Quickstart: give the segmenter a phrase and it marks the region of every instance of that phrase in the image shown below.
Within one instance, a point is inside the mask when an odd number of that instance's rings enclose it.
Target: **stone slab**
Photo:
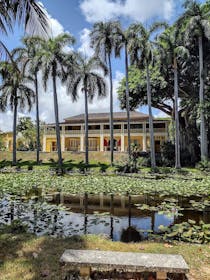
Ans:
[[[63,254],[60,259],[61,263],[68,264],[75,267],[89,267],[103,271],[108,271],[114,269],[131,272],[155,272],[182,273],[189,273],[189,268],[185,261],[181,255],[163,254],[139,253],[126,252],[122,252],[86,250],[65,250]]]

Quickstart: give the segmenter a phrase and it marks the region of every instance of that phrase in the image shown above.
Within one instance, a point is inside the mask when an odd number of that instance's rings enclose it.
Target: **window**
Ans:
[[[142,129],[143,128],[143,124],[130,124],[130,128],[133,129]],[[127,129],[127,124],[125,124],[124,127],[124,129]]]
[[[165,123],[154,123],[153,126],[155,128],[165,128]],[[149,124],[146,124],[146,127],[149,128]]]
[[[90,130],[100,130],[100,125],[89,125],[88,128]]]

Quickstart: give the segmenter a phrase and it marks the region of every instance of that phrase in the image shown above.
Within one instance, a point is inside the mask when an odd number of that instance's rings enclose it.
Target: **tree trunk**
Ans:
[[[129,159],[131,159],[131,145],[130,128],[130,112],[129,95],[129,88],[128,71],[128,57],[127,46],[127,42],[125,45],[125,63],[126,85],[126,103],[127,119],[127,127],[128,143],[128,151]]]
[[[150,78],[149,67],[148,63],[146,67],[147,73],[147,98],[149,114],[149,122],[150,140],[150,145],[151,163],[151,167],[154,168],[156,167],[155,150],[154,136],[153,119],[152,113],[151,98],[151,91]]]
[[[40,162],[40,155],[39,157],[40,153],[40,129],[39,112],[39,103],[38,88],[38,84],[37,73],[35,73],[35,87],[36,103],[36,127],[37,125],[36,130],[37,130],[36,137],[36,150],[37,148],[36,155],[36,159],[38,165]]]
[[[113,88],[112,73],[111,58],[111,54],[108,54],[109,71],[110,85],[110,153],[111,159],[110,157],[111,165],[113,165],[114,157],[114,135],[113,118]]]
[[[61,144],[60,132],[59,115],[58,105],[57,94],[56,76],[56,71],[54,70],[52,75],[53,83],[53,87],[54,105],[55,118],[56,128],[56,136],[57,144],[58,162],[58,166],[61,173],[62,170],[62,161]]]
[[[88,98],[87,85],[85,85],[85,90],[84,88],[85,92],[85,164],[88,165],[89,163],[89,150],[88,135]]]
[[[174,60],[174,91],[175,109],[175,168],[179,169],[180,167],[181,169],[180,152],[180,138],[179,123],[179,119],[178,102],[178,79],[177,62],[175,57]]]
[[[201,160],[206,160],[208,157],[207,141],[206,128],[205,117],[203,108],[204,104],[204,88],[203,69],[203,43],[201,35],[198,39],[199,47],[199,71],[200,85],[199,92],[200,110],[200,142],[201,156]]]
[[[13,123],[13,165],[16,165],[17,164],[16,149],[16,144],[17,128],[17,105],[18,107],[17,98],[17,94],[15,91],[14,107]]]

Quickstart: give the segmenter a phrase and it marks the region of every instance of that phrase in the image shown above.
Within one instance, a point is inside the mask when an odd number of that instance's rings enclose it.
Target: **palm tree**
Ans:
[[[17,161],[16,154],[16,146],[17,124],[17,118],[18,108],[23,109],[28,106],[30,112],[34,99],[34,93],[32,89],[27,86],[28,78],[24,76],[20,69],[17,61],[13,58],[12,62],[0,62],[0,72],[2,80],[2,85],[0,86],[1,98],[1,103],[5,106],[9,106],[14,111],[13,120],[13,165],[16,165]],[[13,53],[11,56],[13,57]]]
[[[95,55],[100,57],[108,66],[109,70],[110,92],[110,143],[111,161],[111,165],[113,165],[114,157],[114,141],[113,118],[113,82],[112,69],[111,58],[112,54],[115,49],[116,43],[119,42],[118,34],[120,33],[120,25],[118,21],[113,21],[115,22],[108,21],[110,22],[101,22],[95,23],[92,31],[90,35],[91,39],[91,45],[94,49],[95,51]]]
[[[74,38],[68,34],[61,34],[56,37],[46,40],[40,39],[39,44],[40,42],[40,48],[36,55],[36,60],[40,62],[43,78],[42,76],[44,88],[46,91],[48,81],[51,79],[53,86],[54,108],[55,115],[56,131],[57,148],[58,156],[58,165],[61,172],[62,168],[62,158],[60,134],[59,115],[58,101],[57,92],[57,80],[59,77],[62,81],[62,77],[64,74],[64,68],[66,64],[67,54],[62,50],[69,44],[74,44]]]
[[[40,46],[40,38],[38,37],[26,37],[22,40],[25,47],[16,49],[16,53],[17,53],[19,57],[20,63],[22,63],[24,72],[26,72],[29,77],[30,75],[30,78],[34,85],[35,96],[36,110],[36,159],[38,165],[40,162],[40,130],[39,109],[39,101],[38,80],[38,73],[40,69],[41,65],[40,64],[40,59],[37,60],[36,54],[39,50]]]
[[[7,35],[9,29],[11,32],[12,28],[12,21],[11,12],[9,12],[11,8],[9,1],[1,1],[0,4],[0,29],[2,33]]]
[[[210,4],[209,2],[203,5],[200,4],[193,0],[186,0],[185,3],[185,8],[187,9],[183,15],[182,15],[178,21],[179,26],[182,22],[186,29],[186,41],[189,41],[192,37],[197,39],[199,52],[199,75],[200,83],[199,92],[200,114],[200,139],[201,159],[204,160],[208,158],[208,146],[207,141],[206,122],[204,110],[203,108],[205,100],[204,93],[204,79],[203,74],[204,70],[203,49],[203,42],[205,38],[210,39],[210,20],[209,16]]]
[[[15,23],[23,25],[25,31],[30,33],[31,35],[38,34],[46,35],[48,28],[48,21],[47,16],[43,8],[40,3],[35,0],[5,0],[0,2],[0,27],[1,31],[7,34],[7,29],[11,30]]]
[[[126,87],[126,103],[127,121],[127,126],[128,144],[128,151],[129,159],[131,159],[131,145],[130,126],[130,113],[129,94],[129,78],[128,63],[129,65],[128,59],[129,53],[128,55],[129,36],[129,31],[127,30],[123,30],[121,26],[121,29],[118,31],[120,32],[116,37],[120,39],[119,43],[118,41],[115,48],[115,53],[116,57],[120,56],[122,48],[123,50],[124,48],[125,64],[125,69]]]
[[[2,33],[7,35],[8,31],[13,31],[13,26],[17,23],[23,26],[26,32],[31,35],[38,35],[46,37],[48,33],[49,25],[47,15],[40,3],[35,0],[5,0],[0,2],[0,30]],[[10,58],[10,54],[8,50],[4,44],[0,40],[0,55],[5,55],[6,59]]]
[[[107,94],[107,87],[104,78],[99,73],[98,75],[98,70],[102,70],[106,76],[108,72],[107,68],[101,60],[97,57],[86,58],[81,55],[77,55],[77,63],[75,66],[74,75],[68,75],[67,79],[68,79],[67,85],[68,93],[72,95],[73,101],[77,100],[78,96],[78,90],[80,89],[84,92],[85,102],[85,156],[85,164],[88,165],[89,163],[89,154],[88,133],[88,101],[92,101],[96,94],[100,97],[105,97]],[[69,66],[72,67],[72,65]]]
[[[150,70],[149,68],[152,64],[154,60],[153,49],[154,51],[153,43],[151,39],[152,34],[156,32],[159,29],[168,26],[164,23],[156,23],[151,26],[148,31],[140,22],[136,24],[132,24],[129,28],[130,38],[129,49],[128,49],[130,56],[131,64],[136,64],[140,69],[143,65],[146,69],[147,89],[147,99],[149,115],[149,123],[150,137],[151,167],[154,168],[156,167],[155,150],[154,138],[153,119],[152,113],[151,94]]]
[[[179,100],[178,92],[179,88],[178,83],[178,59],[181,58],[185,58],[189,56],[189,52],[183,45],[179,45],[179,36],[178,30],[174,30],[168,29],[159,36],[158,41],[159,49],[162,60],[165,64],[172,65],[174,72],[174,97],[175,109],[174,107],[175,113],[175,168],[179,169],[180,167],[181,169],[180,148],[180,134],[179,123],[179,119],[178,98]]]

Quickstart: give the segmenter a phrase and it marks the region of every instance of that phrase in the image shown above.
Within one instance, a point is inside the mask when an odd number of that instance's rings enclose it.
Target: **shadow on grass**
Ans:
[[[98,169],[98,171],[102,173],[106,172],[110,165],[108,164],[97,162],[99,163],[91,163],[87,165],[82,161],[76,162],[78,161],[70,160],[66,160],[68,161],[63,161],[62,167],[65,171],[69,172],[70,171],[76,170],[80,172],[84,172],[85,170]],[[23,161],[20,158],[15,166],[20,169],[22,168],[26,168],[29,170],[34,168],[35,167],[39,168],[44,167],[48,168],[52,170],[58,168],[58,162],[52,158],[47,162],[41,162],[38,165],[36,161],[29,160]],[[0,161],[0,169],[11,167],[13,166],[12,161],[5,160],[1,160],[3,161]]]
[[[64,238],[55,238],[46,236],[38,238],[33,235],[29,234],[20,234],[16,235],[10,234],[0,234],[0,280],[9,279],[15,280],[26,279],[34,280],[43,279],[51,280],[52,279],[56,280],[61,279],[61,269],[59,261],[60,258],[65,249],[86,249],[86,242],[83,237],[75,236],[63,239]]]

